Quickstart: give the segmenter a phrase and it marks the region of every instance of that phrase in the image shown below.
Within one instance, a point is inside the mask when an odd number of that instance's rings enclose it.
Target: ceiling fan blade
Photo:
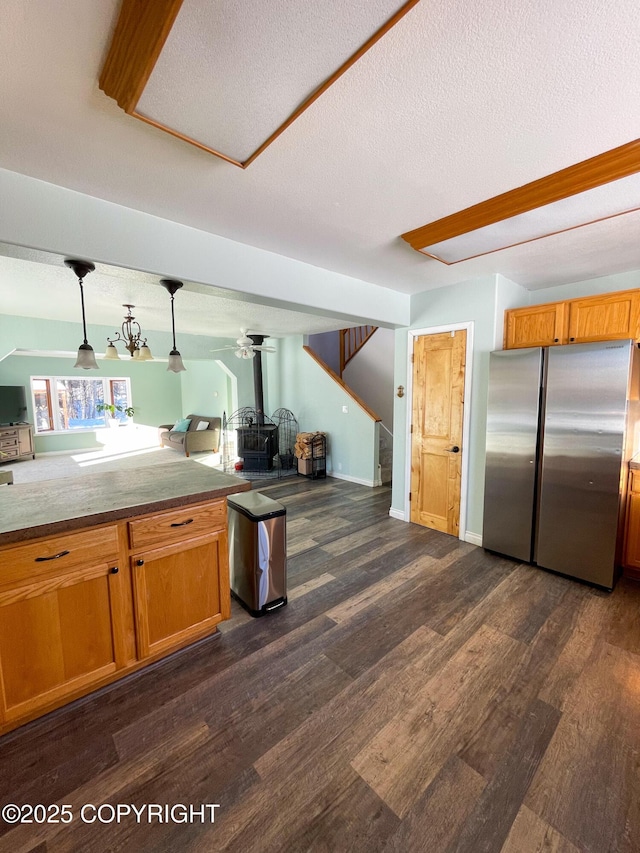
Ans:
[[[208,351],[211,352],[217,352],[229,350],[234,350],[237,348],[231,345],[226,345],[228,346]]]
[[[255,351],[268,352],[274,352],[278,351],[275,348],[271,347],[253,345],[249,348]]]

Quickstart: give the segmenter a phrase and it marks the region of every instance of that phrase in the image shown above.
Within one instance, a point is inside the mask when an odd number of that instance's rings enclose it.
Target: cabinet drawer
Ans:
[[[226,500],[221,500],[210,503],[190,506],[175,510],[165,512],[139,520],[129,522],[129,533],[131,549],[137,550],[152,545],[171,543],[223,529],[226,525]]]
[[[13,447],[17,448],[18,444],[18,438],[16,434],[12,437],[4,436],[0,437],[0,449],[4,450]]]
[[[6,446],[0,445],[0,450],[2,450],[2,455],[0,458],[1,461],[6,461],[7,459],[16,457],[19,455],[18,446]]]
[[[118,556],[118,538],[116,525],[86,531],[41,539],[0,551],[0,586],[4,586],[15,582],[53,573],[60,574],[69,569],[88,567],[116,560]]]

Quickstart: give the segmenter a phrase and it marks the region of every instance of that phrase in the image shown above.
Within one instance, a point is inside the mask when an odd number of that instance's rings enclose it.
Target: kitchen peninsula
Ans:
[[[0,500],[0,734],[144,666],[217,630],[216,626],[230,615],[226,495],[251,489],[248,482],[187,460],[183,462],[2,487]]]

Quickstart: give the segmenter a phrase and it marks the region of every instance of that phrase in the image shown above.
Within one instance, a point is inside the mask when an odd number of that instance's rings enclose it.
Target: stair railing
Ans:
[[[364,325],[340,330],[340,377],[349,362],[379,327],[368,325]]]

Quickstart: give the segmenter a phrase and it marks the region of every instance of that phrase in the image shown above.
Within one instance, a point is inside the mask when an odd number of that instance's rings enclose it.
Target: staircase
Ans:
[[[340,330],[340,377],[349,362],[364,345],[377,329],[378,327],[370,325],[364,325]]]

